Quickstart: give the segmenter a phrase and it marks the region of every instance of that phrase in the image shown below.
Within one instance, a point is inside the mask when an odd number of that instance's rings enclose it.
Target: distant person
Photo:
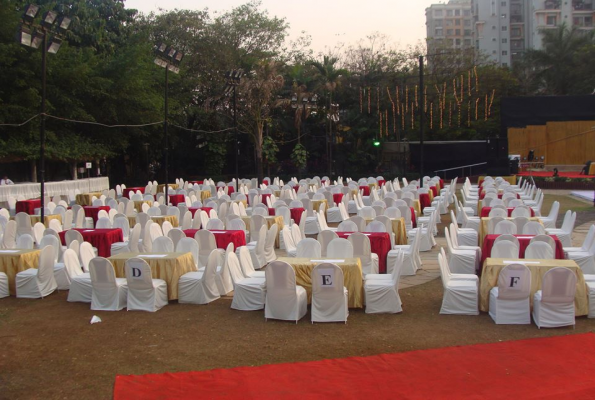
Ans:
[[[588,175],[591,163],[593,162],[591,161],[587,161],[580,174],[583,175]]]
[[[0,181],[0,185],[13,185],[14,183],[13,181],[9,179],[5,174],[2,179]]]
[[[559,176],[559,172],[557,168],[554,168],[553,171],[553,177],[557,177]]]

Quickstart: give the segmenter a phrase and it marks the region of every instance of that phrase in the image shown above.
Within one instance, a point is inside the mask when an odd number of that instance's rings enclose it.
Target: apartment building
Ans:
[[[470,0],[451,0],[445,4],[435,4],[426,9],[426,18],[428,45],[428,54],[434,54],[444,48],[451,48],[455,49],[472,48],[474,44],[474,32],[473,19],[471,11],[471,4]]]
[[[471,40],[477,54],[483,54],[491,61],[504,66],[510,66],[528,49],[542,49],[542,29],[554,29],[563,23],[570,27],[575,27],[585,31],[594,29],[595,5],[595,0],[452,0],[448,3],[433,5],[426,9],[428,40],[428,50],[430,54],[437,44],[444,47],[461,48],[456,43],[461,43],[463,47]],[[436,15],[447,10],[468,9],[471,14],[471,30],[472,36],[463,36],[462,41],[456,41],[457,37],[448,37],[445,31],[438,29],[447,22]]]

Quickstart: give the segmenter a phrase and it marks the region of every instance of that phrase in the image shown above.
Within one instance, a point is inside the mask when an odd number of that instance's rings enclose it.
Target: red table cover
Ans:
[[[145,192],[145,187],[131,187],[123,189],[122,193],[123,197],[130,198],[130,192],[136,193],[136,191],[140,191],[143,195]]]
[[[208,214],[206,215],[210,215],[210,211],[213,209],[210,207],[200,207],[202,208],[196,207],[189,207],[188,210],[192,213],[192,217],[194,218],[197,211],[203,210]]]
[[[430,190],[432,190],[433,194],[434,197],[438,196],[438,188],[436,186],[432,186],[431,185]]]
[[[235,249],[241,246],[245,246],[246,244],[245,232],[241,230],[209,230],[214,234],[218,248],[222,249],[226,249],[229,243],[233,243]],[[187,237],[194,237],[198,229],[188,229],[183,231]]]
[[[379,258],[379,273],[383,274],[386,273],[386,265],[387,255],[391,248],[391,243],[389,234],[385,232],[376,232],[374,233],[365,233],[365,235],[369,237],[371,246],[371,252],[377,254]],[[348,238],[353,232],[337,232],[338,238]]]
[[[295,221],[293,222],[299,225],[299,224],[301,220],[302,213],[306,211],[305,210],[304,208],[290,208],[291,218]]]
[[[342,194],[344,193],[334,193],[333,195],[333,199],[334,203],[338,205],[342,200],[344,195]],[[329,207],[331,206],[330,204]]]
[[[275,208],[270,208],[269,206],[268,211],[268,215],[271,216],[275,216]]]
[[[411,214],[412,227],[415,228],[417,227],[416,219],[415,210],[412,206],[411,208],[410,206]]]
[[[118,242],[123,242],[123,234],[121,228],[114,228],[110,229],[73,229],[82,233],[83,239],[91,244],[98,249],[98,256],[107,258],[111,256],[111,244]],[[59,232],[59,233],[62,244],[66,245],[65,238],[66,231]]]
[[[480,191],[479,194],[479,199],[482,200],[485,198],[486,193],[482,191]],[[503,193],[499,193],[498,196],[499,199],[502,199],[503,195]],[[517,195],[517,199],[520,199],[520,196],[517,192],[516,197]]]
[[[500,235],[494,234],[489,234],[491,235],[486,235],[484,241],[482,249],[482,257],[481,261],[480,268],[482,268],[484,260],[489,257],[490,257],[492,248],[496,239]],[[530,242],[534,235],[513,235],[519,239],[519,255],[520,259],[525,258],[525,251]],[[556,245],[555,254],[555,259],[565,259],[564,255],[563,246],[559,239],[556,235],[548,235],[554,239]]]
[[[386,180],[379,179],[377,182],[379,186],[380,187],[384,186],[386,184]]]
[[[267,199],[271,197],[271,194],[269,193],[265,193],[267,194],[263,194],[261,195],[262,199],[262,203],[264,204],[267,204]]]
[[[23,212],[33,216],[35,208],[41,208],[41,199],[30,199],[28,200],[24,200],[18,201],[16,202],[15,211],[16,213]]]
[[[171,205],[176,206],[180,203],[184,203],[185,201],[185,195],[181,194],[176,194],[172,195],[169,195],[170,203]]]
[[[422,213],[425,207],[430,207],[431,205],[429,194],[425,193],[419,194],[419,196],[420,206]]]
[[[492,208],[493,207],[482,207],[481,212],[481,216],[482,218],[489,217],[489,214]],[[513,208],[507,208],[508,212],[508,217],[511,217],[512,211],[515,209]],[[531,217],[535,217],[535,213],[533,209],[531,207],[530,211],[531,213]]]
[[[97,222],[98,218],[98,214],[100,210],[104,210],[109,213],[110,207],[108,206],[83,206],[84,212],[85,212],[85,216],[93,219],[94,226]]]
[[[363,196],[369,196],[370,194],[370,187],[368,186],[359,186],[360,191],[363,190]]]
[[[266,186],[270,185],[270,181],[267,179],[263,179],[263,184],[268,185]]]
[[[203,182],[205,182],[201,180],[199,181],[189,181],[189,184],[195,185],[193,184],[203,185]]]

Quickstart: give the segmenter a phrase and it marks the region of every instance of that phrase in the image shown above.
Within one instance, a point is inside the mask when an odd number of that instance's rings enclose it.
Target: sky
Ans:
[[[414,45],[425,39],[425,10],[429,5],[440,2],[429,0],[304,0],[299,1],[279,0],[262,0],[261,8],[267,10],[270,16],[284,17],[290,25],[290,40],[299,37],[303,30],[313,37],[311,47],[315,53],[323,52],[327,49],[335,49],[341,42],[346,45],[353,44],[373,33],[378,32],[388,36],[393,47],[404,48],[409,45]],[[202,10],[207,7],[211,12],[224,12],[247,2],[246,0],[125,0],[126,8],[134,8],[144,13],[157,12],[161,8],[167,10],[179,9]]]

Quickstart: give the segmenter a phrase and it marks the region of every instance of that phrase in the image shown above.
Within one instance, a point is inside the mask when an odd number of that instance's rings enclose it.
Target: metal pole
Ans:
[[[46,142],[45,131],[45,122],[46,100],[46,62],[47,40],[47,34],[44,29],[43,34],[42,57],[42,88],[41,113],[40,126],[40,180],[41,202],[41,222],[45,223],[44,217],[45,199],[45,146]]]
[[[235,164],[236,186],[236,191],[239,190],[239,145],[238,140],[239,142],[237,123],[237,103],[236,90],[236,86],[234,83],[233,90],[233,96],[234,118],[235,140]]]
[[[169,175],[168,171],[169,167],[169,149],[168,126],[168,71],[169,63],[165,69],[165,115],[164,124],[165,146],[165,204],[169,205],[168,193],[169,191]]]
[[[423,187],[424,163],[424,111],[423,107],[424,101],[424,57],[419,55],[419,96],[418,96],[420,100],[419,105],[419,118],[420,150],[420,187]]]

